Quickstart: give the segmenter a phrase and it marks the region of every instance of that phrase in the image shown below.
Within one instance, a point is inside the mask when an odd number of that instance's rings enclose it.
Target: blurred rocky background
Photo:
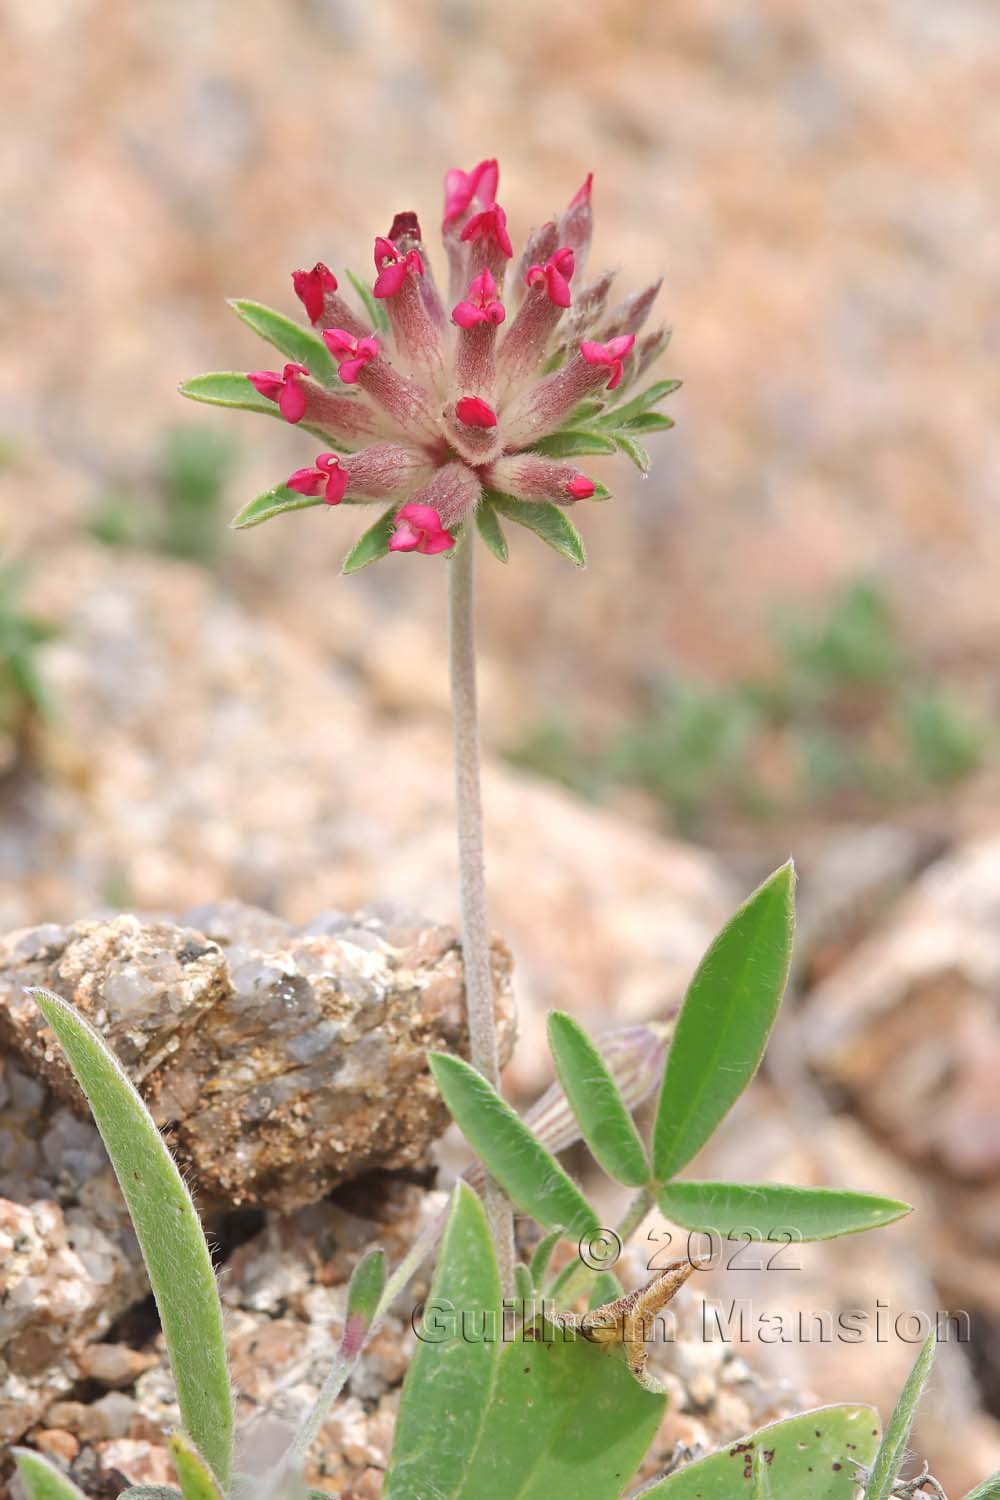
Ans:
[[[727,1272],[717,1294],[775,1308],[969,1311],[971,1338],[944,1351],[916,1440],[951,1494],[1000,1464],[1000,821],[998,799],[1000,556],[999,13],[992,0],[797,0],[754,4],[447,0],[144,1],[6,0],[0,11],[0,71],[7,122],[0,153],[0,934],[134,910],[158,922],[238,899],[299,927],[379,902],[448,923],[456,918],[441,565],[405,555],[346,581],[336,571],[362,521],[318,509],[236,537],[225,523],[241,504],[313,456],[308,439],[276,422],[183,406],[176,382],[197,371],[271,363],[223,299],[246,294],[295,313],[288,272],[320,258],[367,273],[373,236],[402,208],[436,222],[444,168],[499,154],[502,198],[518,237],[556,209],[595,171],[596,264],[620,265],[629,290],[664,272],[663,313],[676,330],[663,372],[684,379],[648,480],[594,459],[615,503],[575,510],[592,562],[582,575],[520,532],[507,569],[483,554],[481,620],[493,925],[512,950],[521,1029],[508,1084],[524,1102],[547,1083],[542,1017],[556,1003],[598,1029],[667,1013],[709,936],[741,893],[791,851],[800,863],[802,916],[794,992],[764,1076],[711,1153],[709,1172],[868,1186],[913,1199],[919,1214],[880,1235],[804,1251],[800,1275]],[[11,1049],[0,1106],[0,1238],[13,1270],[0,1329],[0,1438],[36,1441],[109,1498],[128,1480],[160,1480],[171,1400],[131,1241],[94,1140]],[[353,1258],[374,1235],[396,1252],[427,1210],[425,1188],[396,1174],[288,1216],[242,1208],[217,1226],[247,1409],[274,1406],[278,1382],[308,1391]],[[886,1342],[747,1344],[709,1358],[684,1349],[673,1441],[724,1439],[781,1406],[768,1381],[817,1398],[892,1401],[914,1349],[892,1329]],[[399,1325],[383,1338],[331,1433],[330,1493],[377,1496],[400,1376]]]

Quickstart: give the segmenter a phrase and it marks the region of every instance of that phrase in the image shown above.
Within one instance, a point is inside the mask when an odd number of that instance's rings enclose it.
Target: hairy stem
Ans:
[[[485,886],[475,648],[475,525],[469,518],[450,564],[450,674],[453,717],[463,954],[471,1063],[499,1091],[499,1062],[495,1020]],[[484,1187],[484,1200],[498,1261],[503,1296],[514,1295],[513,1208],[500,1187],[488,1176]]]

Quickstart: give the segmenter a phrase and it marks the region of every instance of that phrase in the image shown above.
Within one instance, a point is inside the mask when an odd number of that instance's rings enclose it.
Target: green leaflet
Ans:
[[[770,1241],[779,1245],[797,1241],[818,1241],[888,1225],[912,1211],[910,1205],[900,1201],[860,1192],[771,1184],[754,1185],[680,1180],[669,1183],[658,1191],[657,1202],[662,1212],[675,1223],[689,1229],[713,1233],[723,1238]]]
[[[654,383],[643,392],[623,405],[613,408],[600,417],[597,424],[601,427],[622,427],[630,424],[679,388],[682,383],[678,380],[663,380]]]
[[[530,1271],[535,1288],[540,1289],[546,1277],[553,1252],[556,1246],[564,1236],[561,1226],[551,1230],[539,1241],[532,1255],[530,1266]]]
[[[668,1057],[654,1131],[654,1168],[657,1180],[667,1182],[691,1160],[710,1137],[757,1070],[784,991],[790,961],[794,921],[794,872],[791,862],[782,867],[755,891],[718,935],[703,958],[688,989]]]
[[[534,1298],[535,1286],[529,1267],[519,1261],[514,1268],[515,1293],[518,1298],[524,1301],[530,1301]]]
[[[526,1333],[538,1335],[508,1344],[500,1358],[494,1391],[477,1448],[455,1500],[553,1500],[576,1496],[583,1500],[618,1500],[638,1467],[662,1419],[666,1399],[642,1389],[633,1379],[624,1363],[588,1341],[540,1320]],[[440,1500],[438,1490],[424,1490],[419,1500]]]
[[[891,1500],[902,1463],[906,1455],[907,1445],[919,1402],[931,1373],[936,1351],[936,1333],[931,1333],[924,1343],[904,1386],[891,1417],[872,1467],[867,1487],[865,1500]]]
[[[569,457],[581,455],[613,454],[616,450],[614,441],[604,434],[590,429],[562,429],[541,439],[533,445],[532,451],[551,457]]]
[[[70,1005],[46,991],[33,990],[34,997],[59,1042],[84,1093],[106,1147],[127,1204],[153,1290],[169,1354],[184,1427],[224,1488],[228,1482],[232,1451],[234,1416],[223,1332],[222,1314],[211,1258],[190,1195],[148,1109],[101,1037]]]
[[[240,319],[285,356],[287,360],[305,365],[312,376],[323,384],[332,385],[338,381],[337,367],[320,336],[278,312],[250,299],[230,299],[229,303]]]
[[[279,484],[250,502],[240,510],[230,523],[230,527],[236,530],[252,528],[279,515],[326,504],[323,495],[309,496],[289,488],[284,484]]]
[[[399,504],[393,503],[375,523],[364,532],[344,559],[341,572],[346,575],[356,572],[387,555]]]
[[[1000,1500],[1000,1470],[992,1476],[984,1481],[966,1496],[964,1500]]]
[[[555,1011],[548,1017],[548,1039],[558,1076],[580,1128],[582,1137],[598,1163],[611,1178],[627,1186],[642,1187],[650,1182],[651,1171],[644,1146],[628,1110],[596,1047],[578,1023],[567,1014]]]
[[[642,1493],[642,1500],[761,1500],[769,1491],[751,1490],[758,1450],[762,1452],[773,1496],[786,1500],[855,1500],[858,1490],[858,1471],[853,1460],[866,1467],[878,1447],[878,1415],[871,1407],[842,1405],[821,1408],[763,1428],[720,1451],[685,1467]]]
[[[262,396],[254,389],[246,374],[239,372],[211,372],[190,378],[179,386],[179,394],[200,403],[252,412],[283,420],[277,403]],[[343,449],[319,428],[304,422],[297,424],[300,430],[308,432],[324,443],[326,447]]]
[[[32,1450],[14,1447],[11,1451],[28,1500],[86,1500],[81,1491],[58,1469],[40,1454]]]
[[[475,512],[477,526],[483,541],[496,558],[503,563],[507,563],[509,556],[509,550],[506,538],[501,527],[494,508],[490,501],[484,498],[479,503]]]
[[[198,1452],[183,1434],[175,1433],[169,1440],[170,1454],[181,1489],[183,1500],[221,1500],[221,1493],[209,1468]]]
[[[650,457],[644,446],[626,432],[617,428],[614,432],[614,441],[619,450],[628,457],[644,476],[648,473],[650,466]]]
[[[383,1491],[386,1500],[451,1500],[461,1492],[492,1390],[500,1351],[500,1284],[489,1231],[480,1201],[470,1187],[460,1182],[455,1192],[415,1352],[406,1375],[390,1463]]]
[[[567,1174],[481,1074],[462,1059],[448,1054],[431,1053],[428,1060],[433,1076],[453,1118],[484,1165],[521,1210],[532,1215],[546,1228],[565,1226],[568,1239],[595,1233],[599,1226],[593,1210]]]
[[[531,530],[552,548],[579,567],[587,565],[582,538],[563,508],[547,502],[527,502],[491,491],[487,498],[501,515]]]
[[[646,412],[630,420],[626,425],[629,432],[644,432],[668,430],[676,425],[674,420],[663,414],[652,412]]]

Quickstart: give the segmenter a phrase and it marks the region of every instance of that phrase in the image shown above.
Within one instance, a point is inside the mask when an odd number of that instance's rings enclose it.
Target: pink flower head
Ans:
[[[302,303],[311,322],[315,325],[323,315],[327,291],[334,294],[338,289],[337,279],[324,263],[318,261],[311,271],[297,270],[292,273],[293,286],[295,293]]]
[[[466,299],[459,302],[452,311],[453,321],[466,330],[487,322],[498,325],[504,321],[506,313],[503,303],[497,299],[495,278],[487,267],[470,282]]]
[[[525,276],[526,285],[533,287],[544,286],[551,302],[559,307],[566,308],[571,305],[571,297],[569,281],[573,274],[575,262],[575,256],[572,248],[565,246],[558,249],[544,264],[534,264],[529,267]]]
[[[595,493],[595,483],[582,473],[578,473],[565,486],[566,494],[571,497],[574,501],[589,498]]]
[[[394,296],[400,292],[410,272],[423,276],[424,271],[423,260],[418,250],[412,248],[403,255],[392,241],[382,236],[377,236],[375,243],[374,260],[378,275],[373,290],[376,298],[386,298]]]
[[[605,364],[610,368],[611,375],[606,388],[610,390],[615,389],[622,379],[624,358],[631,352],[635,342],[635,334],[627,334],[612,339],[605,344],[589,341],[583,342],[580,346],[580,353],[587,362],[593,365]]]
[[[494,204],[471,217],[462,230],[460,238],[464,243],[482,238],[491,238],[507,259],[513,255],[513,246],[506,225],[506,213],[500,205]]]
[[[298,376],[310,374],[306,366],[298,363],[286,363],[281,373],[273,371],[260,371],[248,373],[247,378],[259,394],[267,399],[277,402],[282,417],[290,423],[298,423],[305,413],[306,397],[298,381]]]
[[[286,481],[287,487],[308,496],[317,496],[323,491],[325,502],[330,505],[338,505],[343,498],[348,484],[348,476],[337,453],[328,452],[318,455],[313,466],[295,471]]]
[[[486,428],[493,428],[497,426],[498,419],[496,413],[488,403],[479,397],[466,396],[456,402],[455,413],[459,421],[469,427]]]
[[[447,171],[444,181],[445,202],[443,227],[447,228],[450,223],[466,214],[474,201],[478,199],[487,208],[495,203],[499,173],[497,159],[485,159],[467,173],[458,168]]]
[[[389,543],[389,551],[416,551],[425,555],[434,555],[450,549],[455,543],[455,536],[443,526],[439,512],[433,506],[417,503],[411,503],[402,507],[396,518],[395,529]]]
[[[342,329],[323,330],[322,337],[331,354],[337,360],[340,378],[346,384],[356,384],[362,371],[369,362],[378,357],[380,350],[378,337],[374,335],[357,338]]]

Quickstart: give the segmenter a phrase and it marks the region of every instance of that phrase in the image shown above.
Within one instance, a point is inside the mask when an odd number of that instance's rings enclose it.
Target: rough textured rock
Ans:
[[[819,1074],[847,1092],[859,1114],[911,1161],[932,1164],[955,1180],[984,1185],[1000,1181],[1000,865],[1000,840],[990,839],[965,848],[933,865],[920,879],[887,927],[858,948],[811,992],[804,1014],[803,1036],[806,1053]]]
[[[254,909],[231,903],[191,913],[191,926],[143,922],[133,916],[32,929],[0,939],[0,1035],[55,1092],[84,1111],[85,1103],[27,988],[42,985],[72,1002],[101,1031],[140,1090],[207,1203],[234,1206],[266,1204],[287,1211],[322,1198],[334,1185],[372,1169],[415,1166],[447,1124],[447,1114],[425,1064],[428,1049],[461,1050],[465,1043],[462,967],[456,933],[403,911],[374,907],[353,916],[330,912],[299,929]],[[513,1034],[509,955],[495,943],[494,970],[502,1050],[508,1056]]]

